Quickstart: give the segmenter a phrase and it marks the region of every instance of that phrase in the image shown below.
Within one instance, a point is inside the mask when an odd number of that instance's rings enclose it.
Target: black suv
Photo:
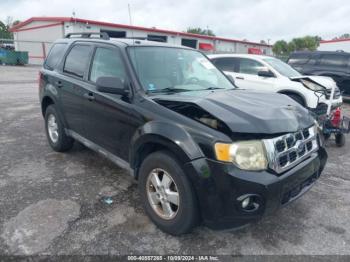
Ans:
[[[337,84],[340,89],[345,97],[350,97],[350,53],[345,52],[341,51],[316,51],[314,52],[308,51],[293,52],[288,59],[288,63],[301,73],[305,75],[312,75],[327,76],[332,77]]]
[[[196,225],[201,222],[214,228],[222,228],[242,225],[258,220],[265,213],[270,212],[293,201],[307,191],[319,177],[328,157],[322,146],[314,120],[305,109],[286,96],[278,94],[240,90],[199,51],[188,48],[147,41],[124,39],[108,40],[108,36],[96,37],[86,34],[79,37],[70,36],[54,43],[41,71],[39,80],[40,99],[48,141],[53,150],[61,152],[69,150],[75,140],[100,153],[127,170],[138,180],[140,197],[147,214],[158,227],[171,234],[180,234],[188,232]]]

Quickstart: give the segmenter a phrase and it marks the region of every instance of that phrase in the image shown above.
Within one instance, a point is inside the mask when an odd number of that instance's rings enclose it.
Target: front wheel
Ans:
[[[198,212],[196,198],[192,187],[187,177],[175,157],[169,151],[160,151],[151,154],[145,159],[141,165],[139,175],[139,181],[138,186],[145,211],[152,221],[163,231],[173,235],[178,235],[190,232],[198,221]]]

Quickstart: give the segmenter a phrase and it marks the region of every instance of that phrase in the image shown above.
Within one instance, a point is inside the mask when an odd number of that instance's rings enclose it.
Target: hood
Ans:
[[[334,80],[330,77],[324,76],[301,76],[297,77],[292,77],[291,80],[296,81],[297,81],[300,79],[307,79],[317,83],[318,84],[322,86],[328,90],[333,88],[336,84]]]
[[[315,122],[309,112],[289,97],[280,94],[261,92],[246,90],[233,89],[233,90],[194,91],[171,94],[158,95],[153,97],[154,101],[170,109],[193,119],[198,120],[205,124],[214,128],[219,129],[220,123],[232,132],[269,134],[293,132],[310,126]],[[215,118],[219,124],[211,124]],[[205,118],[205,122],[200,120]]]

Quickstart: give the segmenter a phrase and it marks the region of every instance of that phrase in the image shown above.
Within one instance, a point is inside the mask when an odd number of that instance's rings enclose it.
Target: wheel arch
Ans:
[[[295,90],[285,89],[278,91],[278,93],[283,94],[288,96],[290,94],[299,96],[301,98],[303,102],[303,106],[304,106],[310,107],[310,104],[307,98],[302,93]]]
[[[45,113],[48,106],[52,104],[56,104],[55,103],[54,99],[49,96],[44,96],[41,102],[41,107],[42,115],[45,116]]]
[[[148,123],[140,130],[136,134],[133,138],[131,149],[129,155],[130,167],[134,169],[134,175],[137,180],[138,174],[138,170],[142,162],[148,154],[161,150],[167,150],[174,154],[180,163],[185,163],[204,156],[201,150],[197,144],[187,132],[182,128],[178,126],[167,123],[153,122]]]

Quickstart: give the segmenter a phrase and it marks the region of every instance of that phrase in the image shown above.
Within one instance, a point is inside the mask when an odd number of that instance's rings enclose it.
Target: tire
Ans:
[[[288,96],[298,103],[304,107],[305,107],[305,103],[302,97],[296,94],[285,94]]]
[[[50,145],[53,150],[59,152],[63,152],[67,151],[73,147],[74,141],[72,138],[67,136],[65,132],[63,123],[59,115],[55,106],[53,105],[49,105],[46,110],[45,113],[45,126],[46,134],[48,141]],[[56,129],[50,129],[49,126],[50,122],[52,125],[53,121],[53,119],[56,124],[56,127],[57,133],[56,133],[52,131]]]
[[[338,147],[340,147],[344,146],[346,142],[345,137],[346,136],[342,133],[339,133],[335,135],[335,142]]]
[[[167,151],[158,151],[146,157],[142,163],[139,172],[139,176],[138,187],[145,211],[152,221],[164,232],[174,235],[179,235],[191,232],[191,231],[197,224],[199,215],[197,202],[194,190],[187,177],[176,158],[173,154]],[[157,191],[152,180],[153,174],[159,174],[158,178],[161,178],[160,182],[165,184],[164,176],[170,177],[173,181],[170,183],[172,187],[172,194],[178,193],[178,206],[174,205],[170,199],[168,194],[163,202],[154,205],[149,194],[155,195],[162,190]],[[169,215],[170,212],[162,212],[162,210],[167,210],[163,205],[167,206],[167,201],[173,213]],[[167,190],[163,191],[163,195]],[[158,194],[160,198],[163,196]],[[157,197],[157,201],[160,201]]]
[[[327,134],[323,134],[325,140],[328,140],[331,136],[331,134],[329,133],[325,133]]]

